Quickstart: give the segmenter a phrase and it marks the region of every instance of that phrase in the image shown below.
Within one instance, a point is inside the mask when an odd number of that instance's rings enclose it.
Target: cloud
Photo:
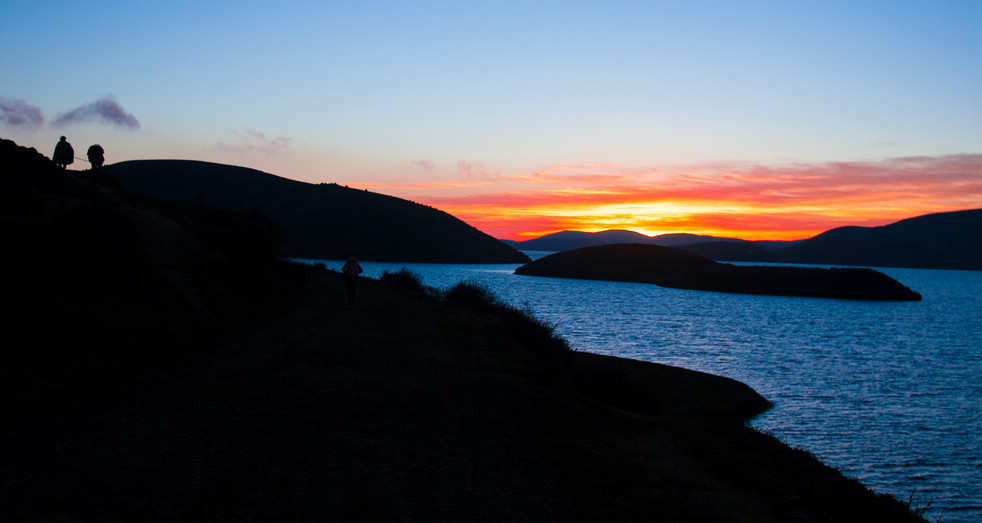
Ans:
[[[432,162],[425,160],[418,160],[420,161],[411,162],[410,165],[416,167],[422,168],[425,172],[429,173],[434,172],[435,168]]]
[[[44,119],[41,108],[27,104],[23,99],[17,99],[0,96],[0,121],[6,125],[12,127],[20,127],[30,129],[38,129],[43,125]]]
[[[939,201],[957,199],[970,207],[982,198],[982,154],[963,154],[946,156],[896,158],[875,162],[834,162],[809,164],[769,165],[745,163],[699,165],[670,169],[644,169],[610,166],[599,169],[549,169],[521,177],[523,188],[520,194],[503,194],[502,199],[546,200],[551,197],[558,200],[618,203],[654,202],[668,200],[771,205],[782,206],[815,203],[848,205],[853,202],[876,203],[886,196],[890,196],[884,204],[902,197]]]
[[[274,137],[269,137],[265,134],[261,132],[249,129],[243,129],[241,132],[233,131],[236,137],[236,143],[231,145],[221,142],[217,144],[216,149],[226,152],[243,153],[259,153],[271,155],[283,154],[289,151],[293,142],[292,138],[280,136]]]
[[[457,170],[462,174],[468,177],[472,176],[473,170],[473,166],[472,162],[465,161],[460,159],[457,164]]]
[[[128,113],[119,105],[114,96],[108,94],[103,98],[61,114],[54,120],[53,124],[59,126],[95,120],[121,127],[136,129],[140,127],[139,121],[132,115]]]
[[[475,175],[492,174],[499,174],[495,171],[485,168],[481,162],[477,161],[467,161],[461,160],[457,162],[457,171],[467,177],[471,177]]]
[[[869,146],[870,145],[874,147],[882,147],[886,148],[893,147],[899,147],[903,146],[908,145],[907,143],[900,141],[882,140],[884,141],[880,141],[870,142]]]

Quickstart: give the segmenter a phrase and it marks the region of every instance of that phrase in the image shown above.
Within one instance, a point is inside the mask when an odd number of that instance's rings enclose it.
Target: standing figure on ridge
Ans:
[[[56,145],[52,158],[54,163],[64,169],[66,169],[68,165],[73,163],[74,159],[74,150],[68,141],[65,136],[61,136],[59,141]]]
[[[352,255],[342,268],[342,273],[345,281],[347,293],[347,300],[349,305],[354,304],[358,275],[364,271],[357,262],[356,258]]]
[[[105,161],[103,148],[98,144],[94,144],[87,149],[87,156],[91,166],[92,173],[99,173],[104,162]]]

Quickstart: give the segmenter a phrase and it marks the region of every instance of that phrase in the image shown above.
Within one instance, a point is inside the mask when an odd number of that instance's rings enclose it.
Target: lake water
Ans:
[[[878,268],[925,297],[921,302],[881,302],[744,295],[662,288],[655,285],[517,276],[512,273],[519,265],[454,265],[363,262],[364,276],[373,277],[405,267],[417,273],[425,284],[442,289],[463,280],[485,284],[505,301],[518,306],[530,305],[536,316],[550,323],[578,350],[662,363],[734,378],[751,386],[776,406],[750,423],[792,446],[808,450],[823,461],[877,491],[890,494],[917,507],[929,506],[924,517],[950,522],[982,521],[982,284],[982,271],[954,271]],[[339,270],[343,261],[323,260],[328,268]]]

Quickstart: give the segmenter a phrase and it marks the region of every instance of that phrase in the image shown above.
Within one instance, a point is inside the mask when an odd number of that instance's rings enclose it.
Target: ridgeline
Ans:
[[[809,455],[745,426],[743,421],[767,408],[768,402],[740,382],[683,369],[571,351],[543,324],[497,301],[480,288],[439,294],[391,279],[360,281],[356,305],[347,306],[340,275],[326,268],[283,262],[278,256],[273,225],[259,214],[164,203],[120,190],[113,180],[57,168],[35,151],[1,142],[0,240],[5,250],[0,262],[3,296],[14,308],[2,319],[4,412],[1,518],[5,520],[232,520],[843,521],[921,521],[900,500],[875,494]]]
[[[526,255],[446,213],[433,208],[391,196],[341,186],[333,183],[313,184],[295,181],[247,168],[205,162],[181,160],[140,160],[117,163],[107,168],[123,189],[146,194],[164,201],[185,204],[195,204],[231,210],[257,210],[269,218],[277,227],[280,234],[279,251],[283,257],[318,259],[345,259],[353,255],[365,260],[380,261],[442,263],[521,263],[529,261]]]

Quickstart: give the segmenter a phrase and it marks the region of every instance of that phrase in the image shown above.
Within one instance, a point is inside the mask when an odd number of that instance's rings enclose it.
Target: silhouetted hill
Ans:
[[[773,261],[800,263],[894,267],[982,270],[982,209],[978,209],[926,215],[907,219],[881,227],[844,227],[830,230],[815,237],[772,252]]]
[[[813,458],[745,425],[745,419],[767,408],[767,401],[741,382],[684,369],[566,350],[542,326],[518,311],[462,304],[376,280],[360,279],[357,306],[347,306],[339,273],[278,260],[271,224],[260,214],[162,202],[123,191],[84,172],[60,170],[35,151],[0,141],[0,292],[7,306],[0,318],[0,409],[3,413],[0,521],[247,521],[251,520],[370,521],[720,521],[736,514],[749,521],[919,521],[901,501],[873,492]]]
[[[773,260],[772,249],[760,246],[757,242],[745,241],[728,241],[726,242],[704,242],[681,245],[677,248],[714,260],[737,261],[752,261],[761,262]]]
[[[612,243],[641,243],[646,240],[647,236],[632,231],[618,230],[611,230],[600,233],[592,233],[577,231],[564,231],[544,236],[536,239],[509,243],[522,250],[531,251],[558,251],[569,250],[581,247],[607,244]]]
[[[353,255],[365,260],[384,261],[456,263],[515,263],[529,261],[525,255],[447,213],[398,198],[332,184],[312,184],[290,180],[248,168],[187,160],[142,160],[116,163],[107,169],[126,190],[140,192],[165,201],[240,210],[257,209],[275,223],[281,234],[280,254],[291,258],[344,259]]]
[[[920,300],[922,296],[882,273],[869,269],[832,269],[762,266],[738,266],[723,264],[681,249],[641,244],[617,244],[584,248],[556,253],[539,259],[518,268],[514,273],[524,275],[650,283],[666,287],[736,293],[876,300],[892,300],[905,301]]]
[[[610,230],[592,233],[577,231],[563,231],[524,241],[511,241],[507,243],[525,251],[551,251],[556,252],[592,246],[627,243],[638,243],[674,247],[711,241],[722,242],[746,242],[742,240],[681,233],[660,235],[651,237],[633,231],[621,230]]]

